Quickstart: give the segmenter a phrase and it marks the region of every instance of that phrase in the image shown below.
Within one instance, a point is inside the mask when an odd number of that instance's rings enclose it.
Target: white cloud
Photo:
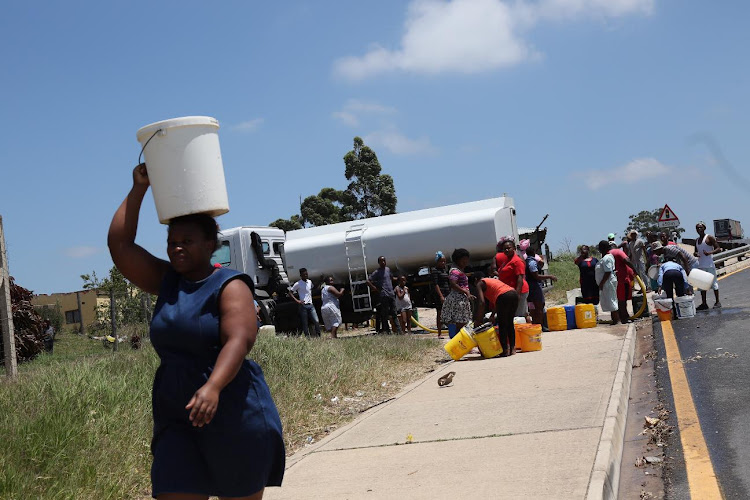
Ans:
[[[375,43],[364,55],[344,57],[334,62],[334,73],[348,80],[360,80],[374,75],[398,71],[423,74],[454,73],[476,73],[514,65],[538,57],[539,53],[523,39],[523,32],[544,20],[563,20],[584,17],[617,17],[636,13],[651,14],[655,0],[542,0],[535,2],[491,0],[413,0],[409,5],[400,47],[392,50]]]
[[[552,19],[570,19],[576,17],[618,17],[633,14],[651,15],[653,11],[655,0],[544,0],[531,5],[531,9],[536,11],[538,17]]]
[[[379,104],[374,102],[355,99],[349,99],[345,104],[342,110],[333,112],[332,116],[343,123],[349,126],[354,127],[359,126],[361,115],[384,115],[396,113],[396,108]]]
[[[369,145],[376,146],[380,146],[392,153],[398,155],[413,155],[426,154],[431,155],[437,152],[436,148],[432,145],[428,137],[424,136],[417,139],[412,139],[395,130],[384,130],[377,131],[367,135],[363,140]]]
[[[261,126],[264,122],[264,119],[259,117],[246,121],[242,122],[231,127],[234,130],[251,133],[257,131]]]
[[[68,248],[64,249],[63,253],[68,257],[77,259],[89,257],[94,255],[100,252],[101,250],[100,248],[91,246],[75,246]]]
[[[332,113],[332,116],[343,123],[349,126],[354,127],[359,126],[359,118],[353,113],[345,111],[337,111]]]
[[[576,176],[584,178],[584,182],[590,190],[597,190],[610,184],[634,184],[642,181],[676,173],[676,169],[671,166],[665,165],[653,158],[642,158],[633,160],[625,165],[609,169],[592,170],[577,173]]]

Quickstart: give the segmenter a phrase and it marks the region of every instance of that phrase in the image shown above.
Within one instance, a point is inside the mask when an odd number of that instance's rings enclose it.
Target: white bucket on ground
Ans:
[[[694,287],[700,290],[706,291],[712,288],[715,277],[713,274],[699,269],[693,268],[688,276],[688,282]]]
[[[137,133],[137,138],[144,149],[144,157],[159,219],[162,224],[168,224],[171,219],[188,214],[201,213],[217,216],[229,211],[228,199],[218,136],[219,123],[215,118],[200,116],[191,116],[157,122],[141,128]]]
[[[666,312],[671,312],[673,307],[673,303],[672,299],[668,298],[654,298],[653,302],[656,309]]]
[[[686,295],[682,297],[674,297],[674,301],[676,306],[678,318],[682,319],[691,318],[695,316],[696,312],[693,295]]]

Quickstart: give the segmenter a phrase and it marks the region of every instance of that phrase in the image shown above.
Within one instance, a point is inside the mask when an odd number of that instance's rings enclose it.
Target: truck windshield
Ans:
[[[211,258],[211,265],[219,264],[225,267],[231,263],[230,241],[221,241],[221,244],[214,253]]]

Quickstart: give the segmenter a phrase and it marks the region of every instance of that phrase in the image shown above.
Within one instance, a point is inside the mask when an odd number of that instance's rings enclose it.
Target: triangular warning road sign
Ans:
[[[666,203],[658,219],[658,222],[677,221],[679,220],[675,213],[671,209]]]

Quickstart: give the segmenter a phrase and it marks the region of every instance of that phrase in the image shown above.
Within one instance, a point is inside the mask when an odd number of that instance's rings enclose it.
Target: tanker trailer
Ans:
[[[518,233],[513,198],[502,197],[491,199],[432,208],[291,231],[287,232],[284,246],[286,271],[291,280],[296,279],[300,268],[306,268],[314,283],[319,284],[325,276],[332,275],[336,283],[349,284],[349,293],[340,300],[345,322],[359,322],[368,318],[372,308],[372,300],[366,281],[368,274],[377,268],[377,258],[384,255],[394,275],[404,274],[408,276],[415,305],[431,307],[429,267],[433,265],[436,251],[442,250],[448,259],[455,248],[464,247],[471,253],[471,270],[487,270],[496,252],[496,243],[502,235],[509,235],[517,239]]]

